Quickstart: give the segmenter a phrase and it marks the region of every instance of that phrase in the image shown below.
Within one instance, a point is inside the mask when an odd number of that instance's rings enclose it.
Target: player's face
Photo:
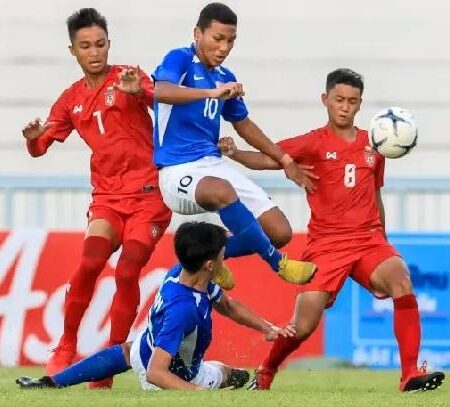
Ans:
[[[69,47],[71,54],[75,56],[80,66],[86,74],[95,75],[103,74],[107,67],[108,53],[110,44],[105,31],[100,27],[95,25],[93,26],[79,29],[76,33],[72,45]]]
[[[211,24],[203,31],[200,28],[196,27],[194,31],[194,35],[197,54],[201,61],[209,68],[213,68],[223,63],[233,47],[236,36],[237,27],[233,25],[223,24],[213,20]]]
[[[353,127],[354,123],[354,117],[359,110],[362,101],[361,97],[361,93],[358,88],[344,84],[337,84],[326,94],[322,94],[322,100],[327,109],[330,123],[338,128],[346,128]]]

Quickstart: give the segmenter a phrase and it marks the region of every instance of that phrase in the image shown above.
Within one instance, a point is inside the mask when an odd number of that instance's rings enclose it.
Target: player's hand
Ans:
[[[320,178],[311,171],[315,168],[309,165],[304,165],[298,164],[294,161],[293,161],[283,167],[287,178],[291,180],[301,187],[305,188],[307,192],[312,193],[317,189],[317,185],[314,181]]]
[[[232,82],[227,83],[223,84],[216,88],[210,90],[210,98],[225,100],[244,96],[245,94],[242,83]]]
[[[39,138],[48,128],[52,127],[54,123],[52,122],[41,123],[40,119],[38,118],[37,118],[33,121],[28,123],[22,130],[23,137],[24,137],[28,140],[33,140]]]
[[[118,75],[119,83],[114,83],[113,88],[126,93],[135,95],[142,92],[142,88],[141,84],[142,80],[142,74],[139,66],[135,67],[129,66],[123,69]]]
[[[224,137],[220,139],[219,138],[218,147],[221,153],[222,154],[226,156],[230,157],[236,153],[237,149],[237,147],[232,137]]]
[[[295,328],[291,325],[289,325],[283,328],[278,327],[268,322],[267,321],[267,325],[263,328],[264,337],[266,341],[272,341],[276,340],[279,336],[286,337],[292,337],[296,335]]]

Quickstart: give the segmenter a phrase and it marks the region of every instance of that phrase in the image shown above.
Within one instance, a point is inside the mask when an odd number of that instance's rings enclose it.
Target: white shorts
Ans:
[[[223,179],[229,181],[234,188],[239,198],[242,202],[253,214],[257,218],[263,213],[276,206],[270,199],[263,189],[234,168],[221,157],[208,156],[196,161],[162,168],[159,172],[159,182],[160,188],[165,204],[174,212],[185,215],[191,215],[208,212],[196,203],[195,196],[197,185],[201,179],[207,176],[211,176]]]
[[[213,361],[208,362],[202,361],[200,365],[199,371],[195,378],[190,381],[192,383],[203,387],[207,389],[218,389],[222,383],[224,379],[222,370],[219,365]],[[132,344],[130,352],[130,363],[134,372],[138,377],[142,390],[161,390],[160,388],[148,382],[146,376],[147,369],[143,364],[140,355],[140,346],[141,338],[145,331],[142,331],[135,339]]]

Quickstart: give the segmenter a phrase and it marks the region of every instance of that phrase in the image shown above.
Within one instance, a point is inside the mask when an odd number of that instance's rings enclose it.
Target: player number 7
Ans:
[[[93,114],[93,116],[95,116],[97,120],[98,127],[99,129],[100,135],[103,135],[105,132],[105,130],[102,119],[102,112],[100,111],[95,111]]]

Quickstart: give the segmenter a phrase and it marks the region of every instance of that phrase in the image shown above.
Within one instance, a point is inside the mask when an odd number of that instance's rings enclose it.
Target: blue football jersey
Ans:
[[[155,347],[160,347],[172,356],[170,371],[186,381],[192,380],[198,373],[201,362],[212,338],[212,322],[211,318],[212,304],[221,299],[222,291],[219,286],[210,282],[205,293],[179,283],[179,276],[182,269],[181,265],[177,265],[168,272],[151,308],[149,314],[149,322],[145,332],[141,337],[140,348],[140,356],[143,366],[147,367],[152,352]]]
[[[220,116],[231,122],[237,122],[244,119],[249,115],[243,99],[239,97],[225,101],[217,99],[208,98],[185,104],[173,105],[166,104],[155,101],[154,161],[159,168],[172,165],[195,161],[206,156],[221,156],[220,152],[217,146],[220,130]],[[223,83],[236,82],[236,78],[231,71],[221,66],[209,69],[196,57],[194,44],[190,47],[175,49],[169,52],[154,72],[153,77],[154,81],[167,81],[179,85],[192,88],[212,89]]]

